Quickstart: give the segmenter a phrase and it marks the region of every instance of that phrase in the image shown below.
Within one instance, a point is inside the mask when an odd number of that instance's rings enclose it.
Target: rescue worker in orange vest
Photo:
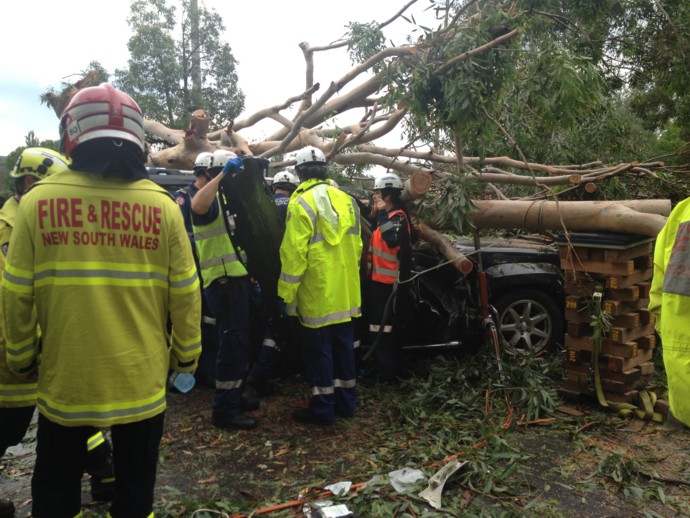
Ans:
[[[192,197],[192,218],[196,249],[198,254],[206,299],[215,318],[218,332],[218,354],[216,362],[216,386],[212,406],[212,424],[218,428],[250,430],[257,426],[257,419],[244,413],[259,408],[258,399],[243,397],[245,375],[246,377],[250,351],[249,322],[250,281],[248,274],[227,232],[225,219],[218,196],[220,183],[225,174],[238,173],[242,167],[242,160],[229,150],[220,149],[214,152],[212,166],[207,170],[213,178]]]
[[[191,248],[179,208],[168,192],[149,181],[144,162],[143,114],[133,99],[109,84],[81,89],[67,103],[60,120],[61,149],[72,162],[69,170],[37,182],[21,201],[6,262],[1,291],[6,333],[8,366],[17,373],[32,374],[41,355],[37,389],[39,411],[35,467],[32,479],[32,517],[37,518],[69,518],[81,516],[81,481],[87,460],[85,444],[94,427],[111,427],[116,492],[108,516],[115,518],[147,518],[153,516],[153,496],[166,404],[167,371],[193,372],[200,352],[200,292]],[[167,329],[168,317],[173,327],[169,337]]]
[[[370,295],[369,328],[372,345],[376,340],[375,359],[378,382],[393,382],[397,380],[400,369],[400,352],[395,343],[394,336],[394,325],[395,303],[394,287],[398,281],[409,278],[411,267],[411,228],[408,215],[400,198],[403,188],[400,178],[391,172],[375,178],[372,212],[376,219],[376,227],[372,234],[369,248],[368,265],[371,278]]]
[[[308,408],[295,410],[291,416],[299,422],[323,425],[332,425],[336,415],[347,418],[353,417],[356,404],[356,374],[353,319],[361,316],[361,300],[359,262],[362,249],[360,230],[359,209],[354,199],[328,182],[326,159],[322,151],[314,147],[305,147],[296,154],[296,172],[302,182],[289,200],[285,233],[280,247],[281,271],[277,293],[285,302],[288,315],[297,316],[302,326],[303,336],[305,372],[311,387],[311,395]]]
[[[36,407],[36,393],[37,383],[35,377],[21,377],[11,372],[6,364],[4,323],[0,320],[0,458],[9,447],[20,443],[26,434]],[[2,274],[20,201],[22,197],[35,182],[54,174],[68,169],[68,159],[52,149],[44,148],[27,148],[21,153],[17,163],[10,173],[10,177],[15,180],[15,194],[6,201],[0,213],[0,275]],[[86,444],[88,455],[87,470],[90,476],[92,500],[99,501],[111,501],[114,494],[114,477],[110,444],[100,430],[94,428]],[[0,518],[12,517],[15,511],[13,502],[0,497]]]

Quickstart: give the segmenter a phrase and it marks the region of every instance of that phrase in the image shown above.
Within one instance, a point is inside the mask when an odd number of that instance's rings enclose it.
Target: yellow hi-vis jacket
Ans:
[[[654,256],[654,271],[650,295],[649,311],[656,316],[656,329],[661,338],[663,349],[663,358],[669,389],[669,402],[671,411],[676,418],[690,426],[690,327],[688,323],[690,319],[690,199],[686,199],[674,208],[657,238]]]
[[[0,304],[0,407],[21,407],[34,406],[36,402],[36,392],[37,384],[35,380],[28,380],[11,372],[7,366],[6,359],[6,343],[4,327],[2,320],[2,308]],[[12,195],[5,203],[0,212],[0,276],[4,270],[5,260],[19,204],[16,198]]]
[[[211,222],[205,225],[199,225],[192,216],[192,220],[195,242],[204,288],[208,287],[213,281],[224,276],[237,277],[247,276],[248,272],[240,260],[227,232],[223,218],[223,214],[218,196],[215,201],[218,205],[218,213],[216,218]]]
[[[93,173],[67,171],[42,180],[22,197],[2,282],[2,299],[6,327],[8,367],[19,373],[30,369],[41,353],[38,381],[38,409],[46,418],[64,426],[106,426],[145,420],[164,411],[168,367],[180,372],[194,372],[200,351],[200,290],[190,244],[179,208],[168,193],[148,180],[129,182],[105,178]],[[31,314],[34,303],[42,334],[42,344],[36,342],[36,318]],[[173,335],[169,338],[166,323],[169,315]]]
[[[359,263],[362,246],[360,231],[359,209],[353,198],[322,180],[311,179],[302,183],[293,194],[288,205],[285,234],[280,247],[281,271],[278,287],[278,295],[285,301],[288,314],[298,317],[304,326],[314,328],[345,322],[361,315],[361,301]]]

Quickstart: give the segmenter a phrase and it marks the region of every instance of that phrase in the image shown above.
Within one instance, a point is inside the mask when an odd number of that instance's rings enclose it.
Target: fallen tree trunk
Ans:
[[[437,251],[457,269],[464,275],[469,274],[473,269],[474,265],[472,261],[454,247],[449,239],[440,233],[432,229],[427,224],[421,223],[416,226],[420,238],[435,247]]]
[[[671,200],[588,201],[557,202],[549,201],[481,201],[474,201],[477,209],[472,215],[472,220],[478,229],[520,229],[539,232],[546,230],[559,231],[607,231],[646,235],[655,238],[663,226],[671,209]]]

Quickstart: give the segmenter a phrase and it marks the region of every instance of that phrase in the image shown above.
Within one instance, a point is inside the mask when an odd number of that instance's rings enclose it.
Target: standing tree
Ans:
[[[182,0],[179,24],[176,18],[176,6],[168,6],[167,0],[133,0],[128,21],[133,33],[128,43],[130,57],[127,69],[118,69],[115,73],[115,84],[135,98],[146,116],[171,128],[181,129],[187,126],[194,111],[202,110],[209,115],[209,121],[217,126],[226,121],[234,119],[244,109],[244,95],[237,85],[236,61],[229,45],[221,41],[221,35],[225,28],[221,17],[213,10],[209,10],[195,0]]]

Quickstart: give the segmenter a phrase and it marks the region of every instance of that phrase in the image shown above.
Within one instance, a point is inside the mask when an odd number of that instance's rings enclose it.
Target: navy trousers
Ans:
[[[356,404],[356,370],[354,348],[354,330],[353,321],[344,323],[335,324],[318,328],[303,328],[305,374],[311,386],[310,409],[315,415],[324,420],[333,420],[336,414],[343,417],[353,417]]]
[[[216,361],[216,386],[212,407],[213,417],[230,418],[240,413],[240,401],[243,388],[243,380],[247,372],[250,348],[249,329],[249,302],[250,286],[248,277],[223,277],[215,280],[204,290],[210,308],[216,320],[216,326],[218,333],[218,353]]]
[[[94,434],[94,428],[89,426],[66,427],[50,421],[39,414],[36,450],[36,462],[32,479],[32,517],[37,518],[73,518],[79,514],[81,507],[81,480],[88,463],[86,446],[88,438]],[[152,512],[157,463],[164,422],[164,412],[151,418],[132,423],[112,426],[111,431],[115,477],[115,498],[111,506],[110,513],[113,518],[148,518]]]

